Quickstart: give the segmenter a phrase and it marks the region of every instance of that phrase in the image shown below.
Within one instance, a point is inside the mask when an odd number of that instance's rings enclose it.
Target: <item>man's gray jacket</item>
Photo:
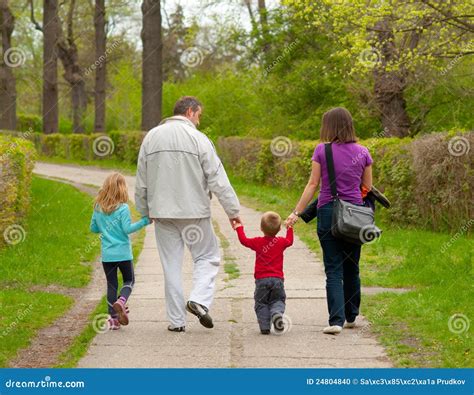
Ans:
[[[135,200],[137,209],[142,215],[152,218],[179,218],[183,219],[200,218],[206,218],[211,216],[210,204],[211,194],[216,195],[229,218],[236,218],[239,214],[240,204],[235,192],[230,183],[222,163],[218,157],[214,146],[207,136],[196,129],[195,125],[184,116],[175,116],[163,120],[160,125],[150,130],[145,137],[140,148],[136,181]]]

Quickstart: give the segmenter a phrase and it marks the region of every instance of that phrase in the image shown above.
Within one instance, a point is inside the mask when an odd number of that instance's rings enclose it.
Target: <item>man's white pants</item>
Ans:
[[[185,301],[182,283],[182,267],[184,255],[184,244],[189,248],[193,261],[193,287],[188,300],[199,303],[209,309],[213,301],[215,284],[215,279],[219,269],[220,257],[219,245],[211,223],[211,218],[204,218],[200,219],[158,219],[155,223],[155,234],[159,253],[165,277],[165,295],[168,318],[174,327],[186,326],[186,318]]]

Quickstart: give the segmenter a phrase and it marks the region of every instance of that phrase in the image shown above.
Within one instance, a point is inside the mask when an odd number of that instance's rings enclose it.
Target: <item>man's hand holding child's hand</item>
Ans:
[[[240,218],[234,218],[236,219],[231,219],[231,224],[233,229],[236,230],[238,228],[243,226],[242,221],[241,222]]]

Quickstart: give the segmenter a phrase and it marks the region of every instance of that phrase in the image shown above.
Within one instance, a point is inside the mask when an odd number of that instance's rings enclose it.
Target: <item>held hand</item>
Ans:
[[[234,230],[238,228],[238,227],[242,227],[243,225],[241,220],[240,217],[235,217],[237,218],[230,219],[230,223],[232,227]]]
[[[285,226],[288,227],[292,227],[297,222],[298,218],[299,217],[294,214],[295,213],[291,213],[288,217],[285,222]]]

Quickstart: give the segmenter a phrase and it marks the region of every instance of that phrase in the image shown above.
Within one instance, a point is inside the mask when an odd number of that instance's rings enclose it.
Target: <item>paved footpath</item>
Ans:
[[[162,269],[155,242],[153,225],[147,227],[144,247],[136,263],[136,284],[130,300],[130,325],[118,331],[97,334],[86,355],[79,363],[79,367],[313,367],[392,367],[384,349],[370,332],[370,325],[362,316],[357,319],[357,328],[345,330],[338,336],[324,335],[321,330],[327,325],[327,312],[325,292],[325,278],[322,263],[296,236],[294,245],[285,252],[285,284],[287,296],[287,314],[291,323],[289,331],[282,335],[260,336],[253,307],[253,269],[254,253],[239,244],[238,240],[217,200],[212,200],[212,218],[230,245],[221,252],[228,257],[233,257],[240,270],[240,277],[229,281],[222,262],[216,285],[215,300],[210,312],[216,326],[210,330],[201,326],[195,317],[188,314],[187,333],[172,333],[168,332],[164,300],[164,282]],[[61,178],[84,184],[99,186],[110,171],[82,167],[37,163],[34,173],[51,177]],[[242,206],[241,214],[248,236],[259,235],[260,212]],[[192,260],[187,252],[183,269],[183,278],[185,290],[188,296],[192,283]],[[134,177],[128,175],[127,180],[132,202],[135,183]]]

